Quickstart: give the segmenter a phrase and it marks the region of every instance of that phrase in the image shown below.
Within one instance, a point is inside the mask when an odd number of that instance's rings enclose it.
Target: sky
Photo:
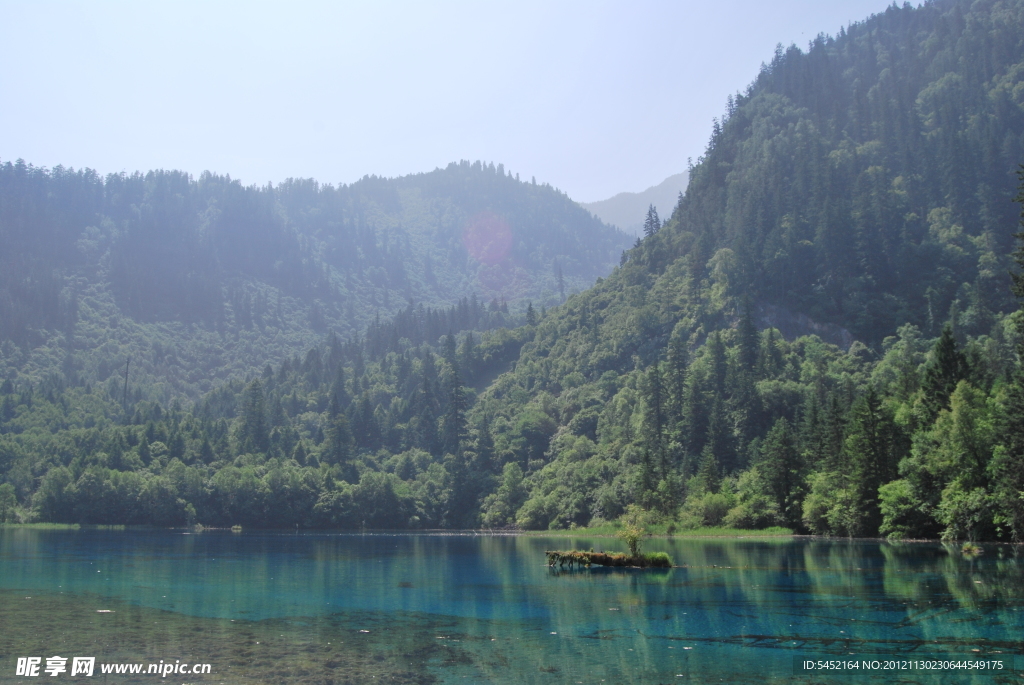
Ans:
[[[745,0],[636,2],[565,1],[467,2],[219,2],[215,1],[71,2],[0,0],[0,163],[20,158],[37,166],[91,167],[103,174],[160,168],[228,174],[246,184],[276,183],[288,177],[311,177],[325,183],[352,183],[366,174],[391,177],[431,170],[462,159],[500,163],[513,172],[559,188],[578,201],[597,201],[624,191],[641,191],[682,170],[704,152],[714,118],[724,112],[727,95],[744,90],[779,43],[804,48],[819,33],[831,34],[886,7],[885,0]]]

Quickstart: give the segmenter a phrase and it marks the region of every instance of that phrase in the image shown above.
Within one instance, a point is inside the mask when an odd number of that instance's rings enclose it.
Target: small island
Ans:
[[[671,568],[673,564],[671,559],[666,553],[662,552],[647,554],[630,554],[572,550],[568,551],[545,551],[548,565],[552,567],[557,565],[561,568],[578,566],[588,568],[592,565],[615,567],[656,568]]]
[[[674,565],[668,554],[663,552],[643,554],[641,548],[644,538],[650,535],[648,528],[650,514],[635,506],[630,506],[622,518],[622,527],[615,535],[626,543],[630,554],[573,550],[565,551],[545,551],[549,567],[559,566],[572,568],[576,566],[587,568],[593,565],[616,567],[651,568],[670,568]]]

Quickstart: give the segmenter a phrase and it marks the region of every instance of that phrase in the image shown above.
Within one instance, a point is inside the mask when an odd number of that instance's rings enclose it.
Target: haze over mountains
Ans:
[[[343,337],[361,335],[372,320],[389,317],[410,304],[443,309],[475,297],[481,307],[500,308],[506,316],[521,316],[528,300],[538,307],[554,305],[609,272],[631,240],[627,235],[598,221],[557,190],[512,176],[501,165],[461,162],[432,172],[392,179],[370,177],[340,188],[298,178],[272,187],[244,187],[229,177],[204,174],[197,179],[172,170],[101,177],[91,170],[39,169],[20,162],[0,164],[0,341],[0,376],[41,379],[58,369],[101,383],[131,355],[139,371],[164,388],[159,398],[167,402],[174,392],[203,393],[213,381],[303,352],[330,330]]]
[[[632,235],[638,236],[642,234],[644,219],[649,208],[652,204],[661,216],[669,216],[677,203],[680,195],[685,191],[688,180],[688,171],[668,177],[657,185],[640,192],[622,192],[608,199],[587,203],[583,201],[579,204],[607,224],[615,226]]]
[[[402,528],[486,526],[540,529],[589,525],[638,508],[675,526],[787,527],[820,534],[1018,540],[1024,538],[1024,249],[1018,241],[1017,171],[1024,155],[1024,0],[938,0],[917,8],[896,6],[801,48],[779,49],[713,126],[707,152],[692,166],[684,197],[633,249],[616,253],[624,239],[563,195],[482,165],[457,164],[431,174],[327,190],[307,181],[249,190],[215,176],[194,180],[167,174],[106,179],[4,166],[3,230],[20,241],[6,263],[5,305],[18,315],[3,344],[7,380],[0,389],[0,471],[22,517],[81,522]],[[467,299],[443,314],[403,304],[402,297],[430,293],[434,281],[481,288],[509,254],[531,279],[496,282],[552,304],[562,299],[557,276],[590,274],[596,285],[547,310],[531,305],[511,329],[500,306]],[[125,398],[113,368],[101,369],[95,349],[113,357],[136,349],[147,365]],[[330,335],[352,305],[371,323],[357,339]],[[126,319],[148,331],[135,349],[118,342]],[[82,230],[78,207],[110,219]],[[326,335],[267,345],[296,329],[311,337],[319,325]],[[50,226],[52,250],[28,226]],[[203,387],[211,368],[232,381]],[[191,408],[174,399],[209,388]],[[375,317],[391,301],[397,315]],[[614,254],[617,267],[597,279]],[[313,339],[303,355],[289,351]]]

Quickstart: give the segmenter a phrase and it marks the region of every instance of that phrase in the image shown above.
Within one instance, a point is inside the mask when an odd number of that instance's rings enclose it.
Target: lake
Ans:
[[[1012,667],[1024,667],[1024,571],[1019,547],[990,545],[974,560],[940,544],[806,539],[651,539],[644,551],[666,551],[680,567],[667,570],[550,570],[545,564],[545,549],[625,549],[617,539],[415,534],[366,534],[149,530],[63,530],[0,528],[0,682],[33,682],[15,674],[19,657],[96,657],[95,676],[70,678],[70,670],[46,682],[311,683],[712,683],[813,682],[994,683],[1023,682]],[[803,661],[906,662],[933,659],[1003,661],[1002,672],[861,670],[854,675],[802,670]],[[210,663],[210,675],[100,675],[101,663],[154,663]]]

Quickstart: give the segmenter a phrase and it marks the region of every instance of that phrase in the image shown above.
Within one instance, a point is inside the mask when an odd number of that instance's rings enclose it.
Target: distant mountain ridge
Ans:
[[[632,235],[640,235],[647,210],[651,205],[655,206],[660,216],[664,218],[670,216],[676,205],[680,194],[685,192],[688,182],[688,172],[683,172],[669,177],[657,185],[640,192],[623,192],[605,200],[579,204],[607,224],[615,226]]]
[[[307,350],[331,331],[345,338],[362,334],[371,322],[404,310],[410,303],[443,309],[472,297],[516,313],[527,304],[552,306],[610,272],[632,239],[600,221],[550,185],[519,181],[500,165],[463,161],[429,172],[391,179],[371,177],[338,188],[308,179],[290,179],[276,186],[245,186],[228,176],[167,171],[102,176],[89,169],[37,168],[20,161],[0,165],[0,378],[37,378],[62,369],[87,382],[102,382],[131,355],[137,373],[149,374],[170,396],[207,391],[212,383]]]

